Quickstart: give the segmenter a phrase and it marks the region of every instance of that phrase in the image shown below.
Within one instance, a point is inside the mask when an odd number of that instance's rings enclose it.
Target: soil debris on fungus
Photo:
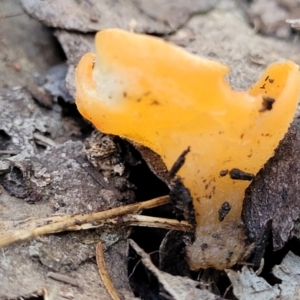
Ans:
[[[275,104],[275,99],[270,97],[264,97],[263,100],[262,105],[262,109],[261,107],[260,112],[264,112],[268,110],[271,110],[273,106],[274,102]]]
[[[228,202],[224,202],[219,210],[219,220],[220,222],[223,221],[226,216],[230,211],[231,207],[229,203]]]

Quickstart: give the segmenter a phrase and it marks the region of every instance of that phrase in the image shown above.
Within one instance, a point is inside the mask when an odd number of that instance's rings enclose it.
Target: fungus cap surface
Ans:
[[[250,182],[230,178],[229,174],[222,176],[225,170],[237,169],[255,175],[264,164],[273,154],[274,150],[286,132],[296,110],[300,89],[300,77],[297,65],[290,61],[272,64],[254,86],[245,92],[233,91],[225,79],[225,75],[229,72],[229,68],[220,63],[195,56],[158,38],[132,33],[117,29],[107,29],[96,34],[96,54],[89,53],[83,56],[76,70],[76,104],[82,115],[89,120],[102,132],[117,135],[147,147],[159,154],[169,171],[180,154],[189,146],[191,150],[178,174],[192,195],[197,220],[196,239],[193,245],[187,247],[187,254],[190,267],[194,269],[213,267],[220,269],[228,268],[241,259],[244,251],[244,233],[240,218],[244,191]],[[220,210],[226,201],[231,209],[220,222]]]

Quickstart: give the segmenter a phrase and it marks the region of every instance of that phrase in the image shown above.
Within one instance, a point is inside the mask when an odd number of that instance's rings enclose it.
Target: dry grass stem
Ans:
[[[75,215],[55,216],[42,219],[28,219],[24,221],[16,222],[0,222],[0,231],[5,232],[4,234],[0,235],[0,248],[4,247],[16,242],[20,242],[32,239],[39,236],[54,233],[65,231],[78,230],[87,229],[102,226],[105,220],[116,218],[116,220],[110,220],[111,224],[122,225],[122,216],[139,212],[143,210],[163,205],[169,203],[169,196],[163,196],[150,200],[141,202],[119,207],[104,211],[81,215]],[[166,221],[166,219],[160,220],[157,217],[155,221],[152,220],[152,224],[158,227],[157,225],[161,220],[163,228],[168,228],[166,227],[176,224],[175,220]],[[138,217],[132,217],[131,221],[129,216],[128,219],[124,221],[127,225],[131,222],[134,224],[138,224]],[[178,230],[187,230],[185,224],[182,222],[177,224]],[[19,225],[19,228],[15,230],[9,230],[9,227],[15,226]],[[150,226],[151,221],[146,224],[142,226]]]
[[[96,247],[96,257],[98,268],[99,274],[105,287],[106,287],[107,291],[113,300],[120,300],[120,298],[111,280],[106,267],[103,249],[101,242],[99,242]]]
[[[109,224],[110,224],[126,226],[136,226],[145,227],[160,228],[172,230],[184,231],[189,232],[193,231],[193,227],[186,221],[182,221],[180,222],[174,219],[161,218],[157,217],[153,217],[141,215],[136,215],[130,214],[122,217],[113,219],[109,219],[104,223]]]

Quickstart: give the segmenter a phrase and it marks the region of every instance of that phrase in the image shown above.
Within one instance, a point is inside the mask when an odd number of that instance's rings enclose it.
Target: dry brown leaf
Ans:
[[[176,276],[171,275],[165,272],[159,270],[152,262],[149,254],[145,253],[133,240],[129,240],[129,243],[140,256],[143,263],[146,267],[150,271],[155,275],[164,288],[171,296],[175,300],[222,300],[223,298],[219,296],[213,294],[207,290],[199,288],[199,282],[186,277]]]
[[[237,272],[232,270],[227,270],[227,274],[231,281],[232,282],[234,295],[240,300],[271,300],[275,299],[286,300],[295,300],[299,299],[300,295],[300,257],[291,252],[290,251],[279,265],[274,266],[272,273],[278,278],[282,280],[282,283],[272,286],[261,277],[260,277],[251,269],[245,266],[243,267],[241,272]]]

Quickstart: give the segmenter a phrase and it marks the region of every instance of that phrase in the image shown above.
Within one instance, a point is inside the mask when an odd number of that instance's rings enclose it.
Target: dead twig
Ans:
[[[56,147],[54,146],[58,145],[51,139],[41,134],[36,132],[37,133],[33,133],[33,137],[37,140],[37,143],[42,144],[46,146]]]
[[[104,255],[103,248],[101,242],[99,242],[96,247],[96,258],[99,274],[103,283],[105,286],[107,291],[113,300],[120,300],[120,298],[115,288],[107,271]]]
[[[264,258],[262,258],[260,264],[259,268],[258,269],[255,273],[258,277],[259,276],[263,270],[264,266],[265,263]]]
[[[233,286],[231,283],[226,289],[223,295],[224,299],[227,295],[227,294],[229,291]]]
[[[121,226],[129,226],[148,227],[182,231],[191,232],[194,230],[191,224],[185,221],[179,221],[172,219],[163,218],[132,214],[127,214],[129,215],[120,216],[90,223],[86,223],[79,225],[70,226],[65,230],[71,231],[88,230],[86,229],[98,228],[106,224],[110,225]],[[20,229],[27,229],[31,228],[31,230],[37,227],[40,227],[50,223],[52,224],[56,222],[63,222],[68,215],[63,215],[59,216],[56,216],[44,218],[30,218],[25,220],[19,221],[0,221],[0,225],[5,231]]]
[[[136,226],[145,227],[160,228],[164,229],[191,232],[193,231],[193,227],[189,223],[185,221],[181,221],[181,222],[174,219],[160,218],[141,215],[136,215],[130,214],[119,218],[109,219],[104,222],[107,224],[127,226]]]
[[[157,277],[159,278],[160,276],[159,271],[152,262],[151,259],[150,255],[147,253],[142,249],[131,239],[128,240],[130,245],[136,252],[141,258],[141,260],[143,263],[147,268],[149,270]],[[163,283],[162,281],[161,283]]]
[[[16,150],[0,150],[0,155],[7,155],[5,154],[12,155],[16,155],[20,152]]]
[[[119,207],[104,211],[81,215],[76,215],[56,216],[35,221],[31,222],[29,227],[8,231],[4,234],[0,235],[0,248],[7,246],[16,242],[20,242],[33,239],[39,236],[54,233],[65,231],[87,229],[92,227],[90,226],[85,227],[82,225],[91,224],[94,226],[99,225],[99,222],[109,219],[119,217],[125,215],[139,212],[143,210],[163,205],[169,203],[169,196],[163,196],[150,200]],[[2,222],[0,225],[3,228],[7,228],[6,224]]]
[[[49,272],[46,276],[54,280],[59,281],[64,283],[69,284],[76,287],[79,287],[79,285],[76,279],[73,278],[64,274],[57,273],[51,272]]]
[[[23,12],[17,12],[19,13],[15,13],[0,15],[0,20],[14,17],[26,14]]]
[[[133,240],[129,239],[129,243],[131,246],[141,258],[141,260],[144,265],[152,274],[156,276],[158,280],[162,285],[167,293],[175,300],[188,299],[197,299],[226,300],[219,296],[213,294],[206,289],[199,288],[199,282],[186,277],[174,276],[165,272],[159,270],[152,262],[149,254],[139,247]]]

